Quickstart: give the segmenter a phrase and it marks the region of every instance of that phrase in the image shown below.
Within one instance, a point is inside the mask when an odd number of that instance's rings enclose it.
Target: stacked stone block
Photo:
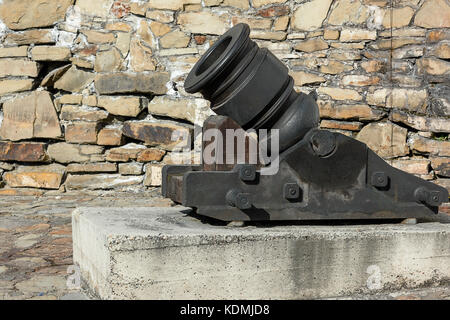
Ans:
[[[262,47],[268,48],[288,66],[298,89],[307,93],[316,89],[322,119],[321,127],[354,137],[364,142],[394,166],[450,188],[450,4],[448,0],[153,0],[144,1],[124,0],[2,0],[0,6],[0,195],[39,194],[52,190],[141,190],[160,186],[162,165],[175,162],[175,148],[186,142],[181,137],[193,133],[211,113],[206,102],[198,95],[189,95],[184,91],[183,83],[192,66],[218,37],[235,24],[245,22],[252,28],[251,37]],[[193,148],[195,143],[191,141],[183,147]],[[184,158],[195,158],[189,152]],[[180,137],[173,140],[175,131]]]

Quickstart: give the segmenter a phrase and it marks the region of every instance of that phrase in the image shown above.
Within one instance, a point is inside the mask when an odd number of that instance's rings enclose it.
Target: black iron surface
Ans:
[[[163,170],[163,195],[186,206],[196,208],[199,214],[226,221],[241,220],[314,220],[418,218],[436,214],[440,204],[448,201],[448,193],[446,189],[394,168],[386,163],[364,144],[341,134],[318,129],[319,115],[315,92],[308,95],[294,91],[292,78],[288,74],[287,68],[268,50],[259,48],[249,37],[250,29],[246,24],[239,24],[228,31],[210,48],[194,67],[185,82],[186,91],[192,93],[201,92],[205,98],[211,101],[211,108],[218,114],[230,118],[233,130],[238,125],[245,129],[279,129],[280,146],[279,169],[275,175],[262,175],[258,165],[236,163],[232,166],[207,165],[191,166],[166,166]],[[222,131],[225,120],[211,118],[206,127],[217,125]]]

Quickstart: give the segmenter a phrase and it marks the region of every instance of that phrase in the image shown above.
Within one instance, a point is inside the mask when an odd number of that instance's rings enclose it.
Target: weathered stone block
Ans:
[[[148,105],[148,110],[150,114],[164,116],[173,118],[186,120],[192,123],[202,125],[204,120],[210,115],[212,114],[210,110],[206,101],[202,99],[171,99],[165,96],[159,96],[152,99]]]
[[[99,128],[99,124],[96,122],[74,122],[66,126],[65,137],[66,141],[70,143],[97,143],[97,135]]]
[[[363,61],[361,64],[361,66],[365,71],[366,72],[370,73],[375,72],[381,72],[384,67],[385,67],[385,63],[381,61],[377,60],[371,60],[367,61]]]
[[[450,6],[446,0],[426,0],[423,4],[419,11],[417,13],[414,20],[415,25],[427,28],[450,28]]]
[[[427,103],[427,92],[425,89],[421,90],[396,88],[394,89],[380,89],[376,90],[372,93],[367,93],[367,100],[368,104],[372,105],[381,106],[385,106],[391,108],[397,108],[420,113],[424,113],[426,111]]]
[[[85,106],[96,107],[97,105],[97,96],[95,95],[89,95],[87,96],[83,96],[82,100],[82,104]]]
[[[138,163],[135,162],[131,163],[120,163],[119,166],[119,172],[120,174],[125,176],[130,175],[141,175],[143,172],[143,165],[142,163]]]
[[[63,105],[61,109],[60,118],[61,120],[70,121],[80,121],[97,122],[105,120],[108,118],[109,113],[103,110],[96,108],[88,107],[84,106],[70,105]]]
[[[183,9],[184,5],[191,4],[197,4],[201,3],[201,0],[149,0],[148,7],[152,9],[161,9],[176,10]]]
[[[32,30],[28,30],[18,33],[12,33],[8,34],[5,38],[5,44],[12,45],[43,44],[49,44],[57,42],[55,38],[52,34],[52,30],[46,29],[34,29]]]
[[[69,174],[66,180],[65,187],[66,185],[67,190],[103,190],[123,188],[134,186],[142,184],[143,176],[123,176],[119,174],[104,174],[90,175],[92,174],[77,175]]]
[[[300,86],[311,84],[316,84],[326,82],[326,79],[323,77],[312,73],[308,73],[303,71],[292,71],[294,72],[290,72],[290,74],[293,78],[295,83],[295,85]]]
[[[260,19],[252,18],[237,16],[233,16],[232,18],[232,22],[233,26],[240,23],[245,23],[249,25],[249,26],[252,30],[257,29],[270,29],[271,25],[272,24],[270,19]]]
[[[289,25],[290,19],[290,17],[288,16],[283,16],[278,18],[274,21],[273,28],[276,31],[286,31]]]
[[[450,73],[450,62],[448,62],[444,60],[433,58],[429,57],[431,58],[423,58],[419,60],[418,60],[417,64],[419,68],[420,69],[418,69],[420,73],[425,73],[431,75],[442,75]]]
[[[47,160],[47,155],[45,150],[47,145],[43,143],[26,143],[24,142],[20,143],[16,143],[6,142],[0,141],[0,161],[7,161],[30,162],[41,162]]]
[[[184,48],[188,46],[190,41],[190,37],[183,32],[177,30],[164,35],[160,40],[160,44],[162,48]]]
[[[134,3],[130,3],[130,12],[133,14],[141,16],[145,16],[149,5],[147,2],[132,2]]]
[[[0,132],[0,136],[4,139],[16,141],[18,140],[36,138],[57,138],[62,135],[58,117],[52,100],[48,91],[37,91],[25,96],[10,100],[4,103],[3,108],[4,118],[1,124]]]
[[[18,80],[12,79],[11,80],[7,79],[8,80],[0,80],[0,96],[12,93],[21,92],[25,91],[30,90],[33,88],[34,81],[31,79],[22,79]]]
[[[115,45],[119,50],[123,57],[126,57],[129,51],[130,47],[131,37],[131,33],[127,33],[121,32],[117,34],[117,37]]]
[[[349,100],[360,101],[362,100],[362,96],[356,91],[351,89],[345,89],[333,87],[321,87],[318,89],[318,93],[327,95],[336,100]]]
[[[327,15],[330,6],[333,0],[314,0],[307,3],[302,4],[298,7],[294,13],[293,20],[292,24],[294,29],[305,31],[312,31],[320,28]],[[310,14],[313,10],[314,14]]]
[[[446,177],[450,177],[450,158],[443,158],[431,157],[431,165],[437,175]]]
[[[198,49],[196,48],[177,48],[173,49],[164,49],[159,51],[158,53],[160,57],[169,57],[173,56],[190,55],[194,55],[199,53]]]
[[[421,153],[429,154],[435,156],[443,156],[450,157],[450,141],[443,141],[432,139],[425,138],[418,135],[419,134],[413,134],[408,140],[408,145],[414,150]]]
[[[137,156],[137,161],[140,162],[145,162],[160,161],[166,153],[165,151],[159,149],[153,148],[148,148],[148,149],[141,151]]]
[[[67,172],[70,173],[116,173],[117,171],[117,164],[113,163],[92,163],[80,164],[72,163],[74,164],[69,164],[67,167]]]
[[[144,93],[161,95],[166,93],[167,89],[166,85],[169,81],[169,74],[162,72],[154,72],[149,74],[130,74],[124,73],[102,74],[97,75],[95,82],[95,87],[100,94],[127,93]]]
[[[93,73],[84,71],[74,66],[72,66],[69,70],[64,73],[54,84],[54,88],[62,90],[72,92],[79,92],[93,81],[95,77]]]
[[[411,7],[406,6],[402,8],[395,8],[392,10],[386,10],[384,16],[382,24],[384,28],[388,29],[391,28],[401,28],[409,25],[410,22],[415,12]],[[392,20],[392,26],[391,25],[391,18]]]
[[[44,27],[53,25],[57,21],[63,19],[69,6],[73,4],[74,0],[31,0],[25,1],[5,0],[0,3],[0,18],[6,25],[9,29],[16,30],[20,30],[32,28]]]
[[[365,6],[361,6],[360,1],[344,0],[338,0],[336,5],[331,12],[330,17],[329,15],[328,23],[332,25],[354,24],[361,24],[365,22],[368,17],[369,12]]]
[[[323,36],[325,40],[336,40],[338,39],[340,34],[339,30],[326,29]]]
[[[432,54],[437,57],[443,59],[450,59],[450,43],[444,42],[440,43],[431,51],[431,55]]]
[[[366,126],[358,133],[357,138],[360,141],[367,144],[369,148],[370,148],[381,157],[386,158],[392,158],[406,155],[409,153],[409,149],[406,144],[407,130],[397,125],[387,122],[380,122],[378,123],[372,123]]]
[[[36,61],[68,61],[71,56],[71,52],[69,48],[63,47],[41,46],[35,46],[31,51],[32,59]]]
[[[97,53],[95,61],[94,70],[97,72],[104,72],[121,71],[122,67],[123,60],[120,52],[117,48],[113,47],[110,49],[105,51],[101,51]]]
[[[153,57],[153,53],[151,49],[141,43],[141,41],[137,39],[132,39],[130,46],[130,65],[132,70],[136,72],[153,71],[156,69],[156,62]]]
[[[117,97],[109,96],[111,97],[103,96],[98,97],[98,106],[107,110],[110,114],[131,117],[135,117],[139,115],[143,109],[147,107],[148,103],[148,99],[143,97],[122,97],[124,96]]]
[[[174,13],[169,11],[149,10],[147,10],[146,15],[145,13],[146,18],[150,19],[164,23],[169,23],[174,21]]]
[[[154,187],[161,186],[162,182],[162,169],[164,165],[160,164],[147,164],[145,167],[145,174],[144,185],[148,187]]]
[[[51,164],[53,165],[44,166],[30,167],[20,166],[15,170],[4,174],[4,179],[8,185],[14,188],[30,187],[31,188],[54,189],[59,189],[60,186],[65,173],[65,167],[57,164]]]
[[[150,28],[152,32],[156,37],[160,37],[165,35],[171,31],[171,27],[169,25],[159,22],[152,22],[148,25],[146,21],[142,21],[139,27],[138,32],[138,33],[144,41],[151,45],[152,41],[151,36],[147,29]]]
[[[376,31],[369,30],[363,29],[343,29],[340,34],[340,41],[345,42],[350,42],[368,40],[374,40],[378,37]]]
[[[77,0],[76,2],[76,6],[78,7],[82,14],[104,18],[106,18],[109,14],[112,5],[114,0],[98,0],[94,1],[88,0]]]
[[[10,47],[0,48],[0,58],[11,57],[25,57],[27,56],[28,46],[21,46],[17,47]]]
[[[123,141],[124,141],[123,137],[122,130],[121,128],[109,128],[108,127],[101,129],[98,134],[97,143],[98,145],[107,146],[117,146],[122,145]]]
[[[40,86],[43,87],[53,87],[55,82],[59,79],[60,79],[63,74],[72,66],[70,65],[67,65],[60,67],[53,70],[48,73],[42,80]],[[57,108],[59,107],[57,104]]]
[[[104,156],[103,155],[104,148],[100,146],[88,145],[79,145],[62,142],[60,143],[52,144],[48,146],[48,153],[51,159],[57,162],[67,164],[67,163],[88,162],[92,162],[103,161]]]
[[[134,143],[130,143],[128,144],[117,148],[113,148],[107,151],[106,156],[106,160],[108,161],[119,162],[127,162],[131,160],[136,160],[139,154],[143,151],[147,149],[145,146],[136,144]]]
[[[430,169],[430,160],[424,159],[399,159],[395,160],[392,160],[388,163],[394,167],[406,172],[417,175],[426,175],[429,173]]]
[[[343,63],[339,61],[330,60],[327,65],[321,65],[320,68],[320,72],[330,74],[339,74],[348,71],[353,70],[353,66],[346,64]]]
[[[400,122],[408,126],[420,131],[443,132],[450,133],[450,120],[443,118],[434,118],[422,116],[413,115],[402,112],[397,110],[393,110],[390,115],[390,120],[396,122]]]
[[[330,59],[333,59],[343,61],[348,61],[361,60],[361,56],[360,52],[356,51],[332,51],[329,56]]]
[[[78,105],[82,103],[83,96],[79,94],[66,94],[54,99],[54,101],[56,105]]]
[[[347,130],[348,131],[360,131],[363,126],[364,125],[360,122],[347,122],[332,120],[322,120],[320,124],[320,128],[327,129]]]
[[[450,85],[446,84],[437,84],[439,85],[430,86],[429,90],[430,94],[430,113],[433,115],[442,117],[442,116],[446,117],[450,116]]]
[[[381,80],[380,78],[375,76],[359,75],[347,75],[342,78],[341,84],[345,86],[370,86],[378,84]]]
[[[184,148],[190,145],[190,138],[192,129],[189,127],[168,122],[158,122],[136,121],[134,122],[127,122],[124,124],[123,131],[124,135],[137,140],[143,141],[147,145],[160,147],[166,150],[171,150],[175,148]]]
[[[318,103],[321,117],[326,118],[348,120],[355,119],[365,121],[371,121],[378,120],[385,116],[386,113],[382,111],[373,109],[367,105],[363,104],[357,104],[337,105],[328,101],[320,101],[319,99]]]
[[[310,53],[311,52],[323,50],[329,48],[328,43],[321,39],[317,38],[318,39],[313,39],[300,42],[294,46],[295,51],[296,50]]]
[[[285,40],[287,35],[286,32],[282,32],[278,31],[277,32],[273,32],[258,30],[252,30],[250,34],[250,38],[254,39],[269,40],[280,41]]]
[[[188,12],[184,13],[179,14],[177,22],[181,27],[183,31],[194,33],[205,34],[221,35],[227,31],[227,26],[226,21],[223,16],[219,16],[219,15],[208,12]]]
[[[116,41],[115,35],[113,33],[109,32],[102,32],[94,30],[85,30],[81,32],[86,36],[89,43],[100,44],[107,44],[112,43]]]
[[[423,38],[394,38],[392,39],[384,39],[378,40],[374,43],[369,46],[372,48],[378,50],[396,49],[409,45],[423,44]]]
[[[40,68],[39,64],[33,61],[24,60],[20,59],[0,59],[0,77],[15,76],[22,76],[37,77],[39,73]]]

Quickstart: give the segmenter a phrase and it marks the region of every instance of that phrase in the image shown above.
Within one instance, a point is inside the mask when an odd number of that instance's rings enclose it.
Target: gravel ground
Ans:
[[[159,190],[155,189],[144,193],[110,193],[106,192],[98,193],[93,192],[85,193],[68,193],[57,195],[48,195],[40,197],[25,196],[19,197],[0,197],[0,300],[20,299],[47,300],[63,300],[96,299],[86,290],[68,286],[68,278],[73,271],[71,225],[71,213],[74,208],[81,206],[125,207],[160,206],[172,206],[171,201],[159,197]],[[360,299],[417,300],[440,299],[450,300],[450,286],[446,287],[428,288],[382,295],[342,297],[334,299]],[[447,212],[448,208],[442,211]]]

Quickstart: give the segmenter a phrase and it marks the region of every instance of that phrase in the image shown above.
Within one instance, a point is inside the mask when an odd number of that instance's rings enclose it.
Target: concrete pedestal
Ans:
[[[84,280],[102,299],[287,299],[320,298],[403,289],[450,283],[450,224],[430,223],[410,225],[293,226],[251,227],[235,228],[209,225],[187,215],[188,208],[78,208],[73,214],[74,261],[80,266]]]

